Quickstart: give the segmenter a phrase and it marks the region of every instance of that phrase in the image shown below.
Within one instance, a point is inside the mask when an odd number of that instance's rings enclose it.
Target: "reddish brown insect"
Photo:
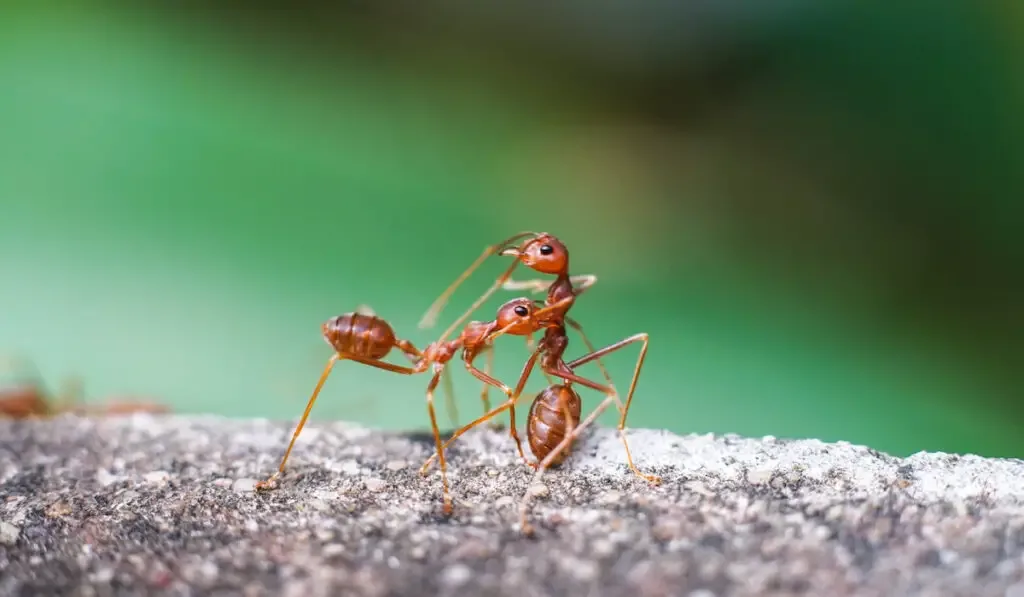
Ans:
[[[498,388],[509,397],[521,394],[523,387],[511,388],[473,365],[473,360],[499,336],[505,334],[526,336],[533,333],[545,322],[543,310],[536,310],[534,301],[524,298],[510,300],[500,307],[494,320],[486,322],[469,322],[458,337],[449,341],[444,336],[421,351],[410,342],[398,338],[389,323],[374,315],[353,312],[334,317],[322,325],[323,337],[334,350],[314,389],[277,471],[265,481],[257,483],[256,490],[271,488],[284,471],[287,460],[318,396],[335,363],[341,360],[350,360],[381,369],[405,375],[421,374],[432,368],[434,373],[427,387],[426,400],[441,469],[444,511],[449,514],[452,508],[447,479],[447,467],[433,404],[433,394],[449,361],[460,351],[466,368],[480,381]],[[396,347],[412,362],[412,366],[397,365],[382,360]]]
[[[82,416],[115,416],[142,412],[156,414],[168,413],[170,409],[156,402],[127,400],[119,401],[108,401],[99,405],[76,405],[81,401],[83,393],[80,381],[75,378],[67,380],[64,388],[59,396],[54,397],[47,394],[36,369],[30,362],[17,359],[9,359],[0,368],[22,372],[32,369],[32,381],[20,383],[8,389],[0,390],[0,417],[18,419],[50,417],[65,413],[70,413]]]
[[[598,410],[603,411],[609,403],[621,403],[613,384],[604,385],[578,375],[573,371],[579,366],[599,359],[603,356],[637,342],[642,344],[624,405],[620,408],[621,414],[618,428],[625,450],[629,467],[633,473],[653,484],[661,483],[659,477],[644,473],[637,468],[632,458],[625,432],[625,421],[648,348],[648,334],[644,333],[634,335],[598,350],[594,350],[567,364],[562,358],[568,343],[564,328],[556,319],[560,304],[549,308],[541,309],[530,315],[541,317],[542,321],[524,322],[524,326],[531,324],[536,328],[546,328],[546,332],[524,367],[517,388],[525,387],[526,381],[539,359],[542,370],[551,376],[565,380],[569,384],[576,383],[601,392],[607,397]],[[454,432],[441,448],[446,449],[452,442],[471,428],[488,420],[506,409],[512,409],[519,397],[518,393],[510,397],[508,401]],[[540,467],[550,466],[549,458],[555,458],[567,448],[560,447],[541,460]],[[421,473],[425,474],[433,462],[434,455],[422,465]],[[519,442],[514,430],[514,417],[510,417],[514,438]],[[552,423],[551,418],[545,417],[545,423]],[[578,435],[575,431],[569,436],[574,437]],[[546,319],[550,314],[554,319]]]
[[[569,276],[569,251],[563,243],[550,233],[521,232],[495,245],[488,247],[434,302],[420,321],[420,328],[431,328],[452,294],[488,257],[495,255],[510,255],[517,258],[513,263],[445,332],[441,337],[447,337],[494,293],[500,288],[508,290],[531,290],[536,293],[548,292],[543,305],[551,310],[551,317],[574,329],[580,336],[589,351],[595,350],[579,323],[566,316],[577,297],[593,285],[597,279],[595,275]],[[539,273],[552,274],[557,277],[551,283],[541,279],[514,281],[509,278],[520,263]],[[484,385],[481,395],[485,413],[491,410],[487,395],[488,387]],[[612,386],[610,375],[599,359],[598,364],[607,383]],[[544,371],[550,385],[554,383],[550,375]],[[522,239],[521,245],[514,244]]]
[[[626,418],[639,369],[639,363],[626,404],[621,403],[608,372],[600,360],[601,356],[642,339],[644,343],[639,360],[641,365],[646,353],[647,334],[633,336],[604,349],[596,350],[583,331],[580,325],[566,315],[576,298],[596,282],[596,275],[569,276],[569,253],[567,247],[552,234],[523,232],[490,247],[439,297],[421,320],[421,327],[430,326],[453,292],[487,257],[497,254],[515,256],[516,260],[474,304],[453,324],[452,329],[465,319],[500,287],[521,289],[531,288],[539,292],[547,288],[547,296],[544,302],[547,322],[538,328],[546,328],[545,335],[538,346],[538,352],[542,352],[541,369],[549,379],[553,376],[589,387],[603,393],[615,402],[620,413],[619,430],[632,472],[653,483],[660,482],[659,478],[640,472],[633,462],[624,430]],[[566,326],[574,328],[580,335],[593,359],[597,362],[607,383],[603,385],[576,375],[562,357],[568,345]],[[557,278],[549,285],[540,279],[523,282],[510,281],[511,274],[520,263],[540,273],[554,274]],[[446,445],[470,428],[500,411],[501,407],[489,411],[482,417],[455,432]],[[524,375],[528,375],[537,359],[536,353],[524,369]],[[420,471],[425,472],[433,462],[430,458]],[[527,239],[517,246],[513,244],[523,239]]]

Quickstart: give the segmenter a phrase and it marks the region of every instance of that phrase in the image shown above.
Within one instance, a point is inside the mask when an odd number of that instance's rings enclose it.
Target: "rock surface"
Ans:
[[[0,595],[274,595],[312,597],[323,595],[512,595],[847,596],[1024,596],[1024,465],[1023,461],[922,453],[903,460],[844,443],[679,435],[634,429],[629,436],[639,467],[663,476],[663,485],[655,488],[629,474],[616,432],[594,428],[562,470],[549,473],[531,512],[538,531],[532,540],[517,531],[518,502],[534,477],[516,458],[508,435],[481,429],[454,443],[450,455],[456,513],[448,520],[440,516],[440,483],[436,474],[422,479],[417,470],[433,446],[427,436],[387,434],[345,424],[311,424],[303,434],[278,490],[255,495],[252,484],[274,470],[292,427],[286,423],[139,415],[100,421],[66,417],[43,422],[0,422]]]

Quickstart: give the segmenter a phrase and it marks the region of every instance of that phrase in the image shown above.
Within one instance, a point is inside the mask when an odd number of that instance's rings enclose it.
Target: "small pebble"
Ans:
[[[388,470],[393,471],[399,471],[405,469],[408,465],[406,461],[400,460],[393,460],[387,462],[385,466]]]
[[[159,470],[144,474],[144,480],[149,483],[159,484],[168,481],[170,477],[169,473],[167,471]]]
[[[111,568],[102,568],[90,575],[92,581],[98,583],[109,583],[113,579],[115,571]]]
[[[236,492],[252,492],[254,491],[257,480],[249,478],[242,478],[234,481],[232,485],[232,490]]]
[[[506,495],[499,498],[495,500],[494,505],[496,509],[501,509],[510,507],[515,504],[515,498]]]
[[[444,569],[442,573],[442,582],[447,585],[455,587],[461,586],[467,583],[472,577],[472,570],[467,566],[463,564],[455,564]]]
[[[344,553],[345,549],[344,545],[337,543],[333,543],[327,545],[323,547],[322,554],[325,558],[335,557]]]
[[[17,541],[20,535],[20,528],[8,522],[0,521],[0,543],[8,545],[14,545]]]
[[[591,548],[595,556],[600,557],[606,557],[611,555],[614,553],[615,547],[612,542],[604,539],[598,539],[600,540],[594,541]]]
[[[384,480],[377,478],[370,478],[363,482],[367,490],[371,491],[376,492],[380,491],[385,488],[387,484]]]
[[[769,482],[774,474],[774,470],[771,468],[760,468],[758,469],[752,469],[747,472],[747,481],[754,484],[763,484]]]
[[[536,498],[545,497],[549,495],[549,489],[545,484],[541,483],[537,483],[530,485],[527,491],[528,495]]]

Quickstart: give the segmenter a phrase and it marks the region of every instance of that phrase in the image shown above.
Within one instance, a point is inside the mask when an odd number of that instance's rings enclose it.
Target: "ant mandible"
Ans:
[[[500,307],[494,320],[486,322],[469,322],[457,338],[448,342],[445,336],[420,351],[410,341],[398,338],[390,324],[382,318],[363,312],[349,312],[330,319],[321,326],[323,338],[334,350],[316,385],[276,472],[267,479],[256,484],[256,491],[274,488],[277,480],[284,472],[287,460],[321,390],[336,363],[341,360],[351,360],[362,364],[405,375],[413,375],[423,373],[432,368],[434,373],[427,387],[426,400],[441,469],[444,513],[451,514],[452,506],[447,478],[447,467],[433,404],[433,394],[449,361],[461,350],[463,360],[468,370],[481,381],[501,389],[508,396],[519,396],[524,388],[520,385],[513,389],[473,365],[472,360],[497,337],[504,334],[525,335],[534,333],[538,322],[545,321],[535,317],[534,301],[524,298],[510,300]],[[383,360],[396,347],[413,363],[411,367],[394,364]],[[527,376],[523,375],[521,381],[524,385]]]

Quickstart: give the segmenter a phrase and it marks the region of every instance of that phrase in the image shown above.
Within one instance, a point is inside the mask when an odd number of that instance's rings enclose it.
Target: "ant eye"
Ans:
[[[551,255],[554,251],[553,247],[548,244],[543,244],[539,250],[541,254],[546,256]]]
[[[519,305],[514,308],[515,314],[521,317],[527,316],[529,311],[526,306]]]

